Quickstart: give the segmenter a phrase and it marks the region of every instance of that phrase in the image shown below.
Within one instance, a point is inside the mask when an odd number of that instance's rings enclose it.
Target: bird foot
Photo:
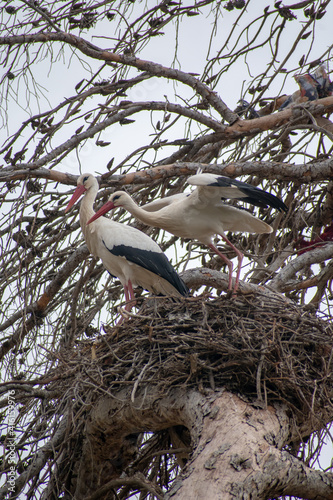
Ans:
[[[235,288],[228,289],[226,293],[226,297],[231,299],[231,298],[233,299],[237,297],[237,293],[238,287],[233,287]]]

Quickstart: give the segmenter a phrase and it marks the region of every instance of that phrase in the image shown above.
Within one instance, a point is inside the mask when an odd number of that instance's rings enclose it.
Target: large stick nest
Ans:
[[[204,296],[173,301],[165,298],[147,300],[137,316],[131,318],[114,328],[104,326],[105,334],[93,342],[81,342],[74,350],[63,355],[57,370],[63,379],[61,385],[74,384],[87,402],[95,400],[98,395],[113,394],[125,387],[132,387],[132,400],[139,387],[157,385],[162,397],[172,387],[195,387],[202,391],[224,387],[258,404],[283,403],[288,405],[300,424],[310,418],[315,417],[318,408],[323,419],[325,407],[328,416],[333,412],[330,403],[333,394],[332,349],[333,328],[329,321],[323,320],[288,301],[282,296],[269,294],[239,296],[233,300],[223,296],[214,299]],[[55,386],[59,390],[59,379]]]

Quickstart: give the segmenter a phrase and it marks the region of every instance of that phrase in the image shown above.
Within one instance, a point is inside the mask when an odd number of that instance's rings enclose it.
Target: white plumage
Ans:
[[[133,287],[139,286],[155,294],[179,296],[188,294],[188,290],[158,245],[149,236],[134,228],[111,220],[104,217],[99,218],[92,224],[87,225],[88,220],[92,218],[95,214],[93,206],[99,187],[98,182],[92,174],[82,174],[77,181],[77,187],[65,211],[69,210],[83,193],[84,197],[80,206],[80,224],[89,251],[97,258],[101,259],[104,266],[111,275],[118,277],[124,288],[127,303],[125,309],[129,311],[135,305]]]
[[[121,190],[112,194],[107,202],[88,223],[96,219],[115,207],[122,207],[130,212],[134,216],[148,225],[166,230],[175,235],[183,238],[196,239],[210,248],[225,261],[229,269],[229,289],[232,289],[232,275],[233,263],[214,246],[212,238],[217,234],[235,251],[238,258],[238,267],[234,289],[234,293],[237,290],[243,255],[226,237],[225,231],[237,231],[261,234],[273,232],[271,226],[250,214],[246,211],[223,203],[223,199],[227,198],[238,199],[259,206],[270,206],[276,208],[280,211],[288,209],[284,203],[275,196],[246,183],[213,174],[205,173],[189,177],[187,182],[198,187],[189,194],[183,193],[157,200],[143,206],[139,207],[129,195]]]

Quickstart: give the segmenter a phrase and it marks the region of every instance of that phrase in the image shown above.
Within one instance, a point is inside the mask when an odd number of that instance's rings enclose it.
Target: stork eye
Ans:
[[[117,195],[113,197],[113,202],[117,200],[121,197],[121,195]]]
[[[90,177],[86,176],[83,178],[83,183],[85,183],[89,178]]]

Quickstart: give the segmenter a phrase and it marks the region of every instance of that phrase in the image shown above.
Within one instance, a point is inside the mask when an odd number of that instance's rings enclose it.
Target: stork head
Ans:
[[[98,183],[95,177],[91,174],[83,174],[78,178],[77,183],[77,187],[73,194],[71,199],[68,204],[65,210],[65,213],[72,207],[82,194],[83,194],[87,191],[88,191],[92,188],[98,189]]]
[[[130,197],[126,192],[122,191],[118,191],[110,195],[108,202],[103,205],[87,223],[89,224],[98,218],[104,215],[111,210],[117,207],[123,207],[127,208],[127,207],[132,201]]]
[[[126,208],[131,201],[130,197],[126,192],[122,191],[116,191],[116,192],[110,195],[108,202],[110,207],[112,207],[108,209],[110,210],[117,207],[124,207]]]

